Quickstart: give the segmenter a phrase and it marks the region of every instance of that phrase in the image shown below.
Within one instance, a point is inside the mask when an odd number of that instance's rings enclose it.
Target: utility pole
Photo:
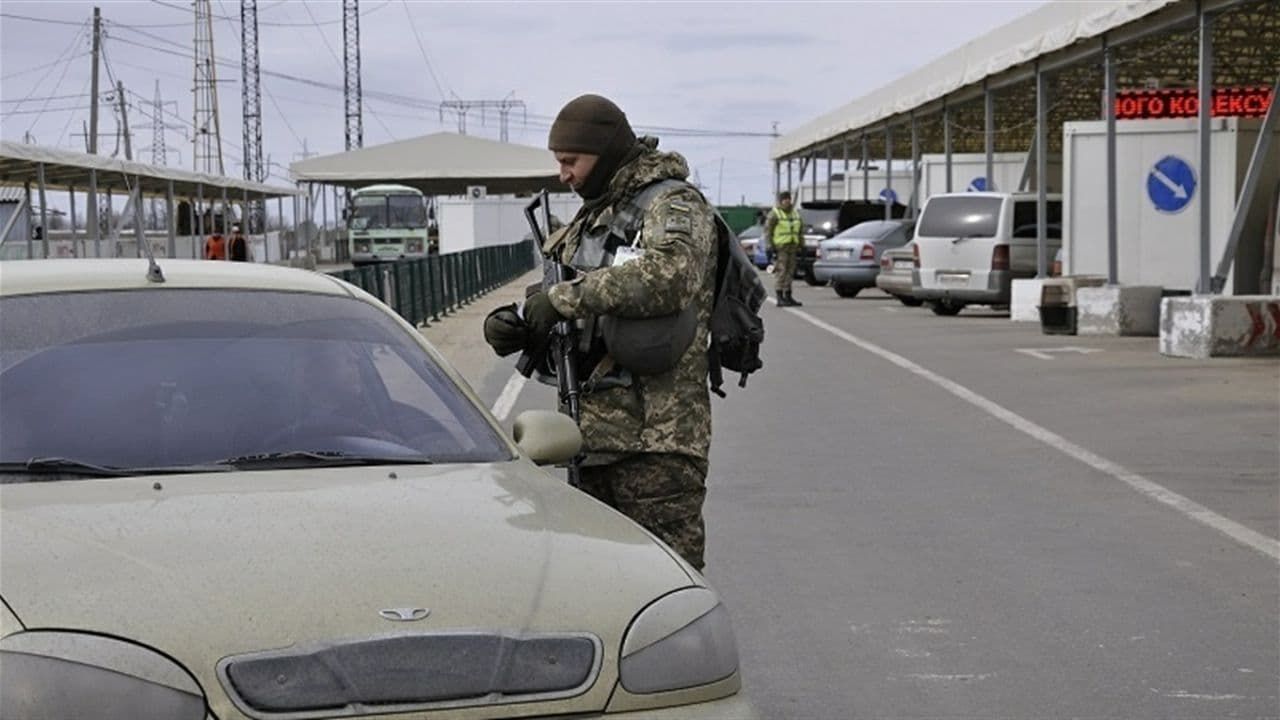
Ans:
[[[93,10],[91,66],[90,122],[86,138],[88,154],[97,154],[99,84],[99,64],[101,32],[101,19],[100,8],[95,6]],[[91,173],[86,208],[86,219],[88,227],[97,247],[100,234],[96,177],[96,173]]]
[[[117,81],[117,95],[121,126],[124,138],[124,150],[126,160],[133,161],[131,147],[131,136],[128,124],[125,95],[122,81]]]
[[[265,178],[262,150],[262,131],[260,73],[260,58],[258,38],[257,0],[241,0],[242,95],[244,176],[247,180],[262,183]],[[246,211],[245,233],[261,232],[264,225],[264,207],[260,200],[249,201]]]
[[[215,54],[212,26],[212,14],[209,0],[194,0],[195,11],[194,34],[194,116],[193,163],[195,171],[221,176],[225,174],[221,147]]]
[[[500,122],[500,139],[505,143],[508,139],[508,121],[511,110],[518,108],[525,109],[525,103],[509,96],[500,100],[465,100],[457,99],[440,102],[440,115],[442,120],[445,112],[457,113],[459,134],[466,135],[466,116],[472,109],[480,109],[483,124],[485,110],[494,109],[498,111]]]
[[[359,0],[343,0],[344,80],[345,134],[345,150],[350,150],[363,147],[361,73],[359,24]]]

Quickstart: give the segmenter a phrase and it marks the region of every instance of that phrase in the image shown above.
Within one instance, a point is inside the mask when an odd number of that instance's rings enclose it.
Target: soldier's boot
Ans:
[[[787,291],[786,296],[787,294],[788,305],[794,307],[799,307],[804,306],[802,302],[794,299],[791,291]]]
[[[789,291],[777,291],[777,306],[782,307],[788,307],[794,305],[794,301],[791,299]]]

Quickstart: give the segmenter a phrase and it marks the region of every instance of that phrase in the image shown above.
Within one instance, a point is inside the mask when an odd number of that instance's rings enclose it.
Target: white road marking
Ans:
[[[1180,699],[1205,700],[1235,700],[1244,699],[1244,696],[1233,694],[1215,694],[1193,693],[1182,690],[1178,690],[1170,693],[1164,693],[1165,697]]]
[[[1097,348],[1087,348],[1075,346],[1065,346],[1057,348],[1016,348],[1014,351],[1045,360],[1053,360],[1051,353],[1071,353],[1086,354],[1102,352],[1104,350]]]
[[[514,372],[495,402],[491,412],[501,422],[505,421],[508,415],[514,406],[528,378]]]
[[[793,314],[845,341],[892,363],[931,382],[1022,432],[1097,470],[1113,477],[1150,499],[1168,506],[1180,513],[1280,562],[1280,540],[1273,539],[1222,516],[1201,505],[1090,451],[945,377],[937,374],[899,355],[844,331],[800,310],[788,308]]]
[[[977,680],[984,680],[993,676],[993,673],[981,673],[979,674],[907,674],[906,677],[921,680],[946,681],[960,681],[965,682]]]

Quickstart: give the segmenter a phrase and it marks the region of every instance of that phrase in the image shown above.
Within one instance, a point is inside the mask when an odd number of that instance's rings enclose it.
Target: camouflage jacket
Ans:
[[[584,395],[581,402],[581,425],[589,464],[602,464],[633,453],[677,453],[705,459],[709,451],[711,424],[706,352],[715,281],[716,248],[713,210],[696,190],[687,186],[661,191],[647,208],[637,244],[644,254],[627,264],[596,269],[550,289],[548,298],[560,313],[572,319],[608,315],[630,318],[660,317],[678,312],[694,302],[698,320],[695,338],[674,369],[662,374],[633,377],[630,387],[608,387]],[[605,202],[582,210],[567,227],[552,236],[543,252],[568,264],[586,230],[609,226],[616,207],[648,184],[668,178],[685,179],[690,169],[681,155],[656,151],[656,139],[642,138],[647,147],[642,154],[618,170],[607,189]],[[597,373],[613,364],[607,356],[597,367]]]

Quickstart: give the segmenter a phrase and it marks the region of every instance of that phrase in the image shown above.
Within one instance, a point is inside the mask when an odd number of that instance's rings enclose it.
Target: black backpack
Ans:
[[[768,295],[754,264],[748,259],[727,223],[709,203],[712,208],[717,235],[717,259],[716,282],[709,330],[708,369],[710,390],[721,397],[727,397],[722,389],[724,368],[740,374],[738,386],[745,388],[748,376],[764,367],[759,352],[764,336],[764,326],[759,311]],[[632,238],[638,230],[648,206],[661,191],[677,186],[698,189],[684,181],[668,179],[648,185],[618,212],[613,223],[622,237]]]

